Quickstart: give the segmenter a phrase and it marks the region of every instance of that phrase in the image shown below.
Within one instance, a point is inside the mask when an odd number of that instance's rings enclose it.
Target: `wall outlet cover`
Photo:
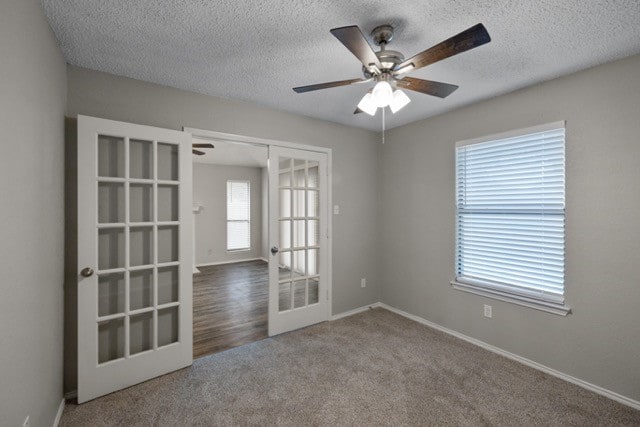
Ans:
[[[491,318],[492,318],[492,306],[484,304],[484,317]]]

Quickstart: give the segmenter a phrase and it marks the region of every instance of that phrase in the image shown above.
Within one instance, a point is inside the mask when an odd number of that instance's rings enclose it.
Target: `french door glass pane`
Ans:
[[[98,135],[98,176],[103,177],[115,177],[124,178],[125,174],[124,165],[125,165],[124,158],[124,138],[104,135]]]
[[[279,194],[280,208],[280,218],[291,218],[291,189],[281,189]]]
[[[319,300],[319,279],[317,278],[312,278],[308,279],[308,303],[309,305],[317,303]]]
[[[98,323],[98,362],[102,363],[117,359],[124,357],[125,349],[125,325],[124,318],[118,318]]]
[[[124,184],[107,182],[98,182],[98,223],[121,223],[125,222],[125,189]]]
[[[319,192],[314,190],[307,190],[307,216],[316,218],[319,217]]]
[[[294,247],[301,247],[305,246],[305,220],[293,220],[293,243]]]
[[[179,219],[178,213],[179,209],[178,186],[172,185],[158,185],[157,189],[158,205],[158,221],[178,221]]]
[[[178,180],[179,175],[178,162],[179,161],[178,154],[178,147],[177,145],[162,143],[157,143],[157,175],[159,180],[170,180],[174,181]]]
[[[104,316],[125,312],[125,273],[111,273],[113,274],[99,275],[98,280],[98,316]]]
[[[118,268],[124,268],[125,264],[125,232],[124,228],[110,228],[106,229],[98,229],[98,266],[99,270],[104,270]]]
[[[147,270],[133,271],[130,272],[130,311],[153,306],[153,269],[145,269]]]
[[[130,316],[130,354],[132,355],[149,350],[153,347],[153,311],[136,315]]]
[[[157,289],[158,295],[157,299],[158,304],[164,304],[178,301],[179,270],[179,266],[172,266],[170,267],[163,267],[159,268],[157,273],[158,281]]]
[[[291,251],[281,251],[279,255],[279,280],[291,280]]]
[[[153,220],[153,186],[148,184],[130,184],[130,222],[149,222]]]
[[[291,308],[291,282],[279,283],[279,310],[280,312],[292,309]]]
[[[291,221],[286,220],[282,221],[279,221],[280,235],[280,246],[279,246],[281,250],[291,248]]]
[[[308,167],[307,188],[319,188],[319,165],[317,161],[308,161]]]
[[[153,227],[132,227],[130,230],[130,266],[148,265],[153,263],[153,248],[154,244],[153,239]]]
[[[296,167],[295,166],[293,177],[293,186],[296,187],[304,187],[306,186],[305,179],[305,173],[304,164]]]
[[[302,279],[294,282],[294,308],[302,307],[306,305],[306,279]]]
[[[158,321],[158,347],[170,344],[178,341],[178,326],[179,328],[178,319],[178,307],[169,307],[169,308],[158,310],[157,314],[158,318],[157,323]]]
[[[149,179],[153,178],[153,145],[152,141],[148,141],[131,139],[129,144],[130,156],[130,177],[138,179]]]
[[[307,220],[307,246],[317,246],[319,243],[319,220]]]
[[[158,242],[157,246],[158,256],[158,262],[162,263],[178,261],[178,226],[159,226],[157,229]]]
[[[305,190],[293,190],[293,217],[305,217]]]

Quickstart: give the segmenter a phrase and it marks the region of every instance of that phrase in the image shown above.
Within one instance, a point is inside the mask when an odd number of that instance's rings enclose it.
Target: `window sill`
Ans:
[[[562,316],[565,316],[571,313],[571,308],[565,305],[542,301],[527,297],[508,293],[495,290],[476,285],[454,281],[450,282],[454,289],[482,296],[523,306],[543,311]]]
[[[250,252],[251,250],[251,248],[244,248],[242,249],[227,249],[226,252],[229,253],[235,253],[246,252]]]

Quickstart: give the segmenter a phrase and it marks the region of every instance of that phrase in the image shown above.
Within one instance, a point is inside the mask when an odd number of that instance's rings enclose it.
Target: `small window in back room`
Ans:
[[[559,122],[491,137],[456,143],[456,251],[454,288],[559,314],[566,315],[570,310],[565,303],[565,123]]]
[[[227,250],[231,251],[250,250],[250,183],[247,181],[235,181],[229,180],[227,183]]]

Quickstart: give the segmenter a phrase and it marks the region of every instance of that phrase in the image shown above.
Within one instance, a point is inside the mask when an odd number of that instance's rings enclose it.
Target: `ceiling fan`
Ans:
[[[400,88],[414,91],[441,98],[445,98],[457,89],[456,85],[404,76],[410,72],[490,42],[491,39],[484,25],[480,23],[406,60],[401,52],[386,49],[387,44],[392,40],[394,28],[389,25],[377,26],[371,33],[371,37],[380,50],[375,53],[358,26],[349,26],[331,29],[331,33],[360,60],[364,77],[355,79],[330,82],[292,88],[298,94],[323,89],[375,81],[375,86],[365,94],[354,112],[356,114],[363,112],[373,116],[379,108],[389,107],[394,114],[409,103],[410,99]]]
[[[216,147],[213,144],[209,143],[193,143],[192,146],[192,152],[194,155],[198,155],[200,156],[205,154],[205,152],[195,149],[198,148],[210,148],[212,149]]]

